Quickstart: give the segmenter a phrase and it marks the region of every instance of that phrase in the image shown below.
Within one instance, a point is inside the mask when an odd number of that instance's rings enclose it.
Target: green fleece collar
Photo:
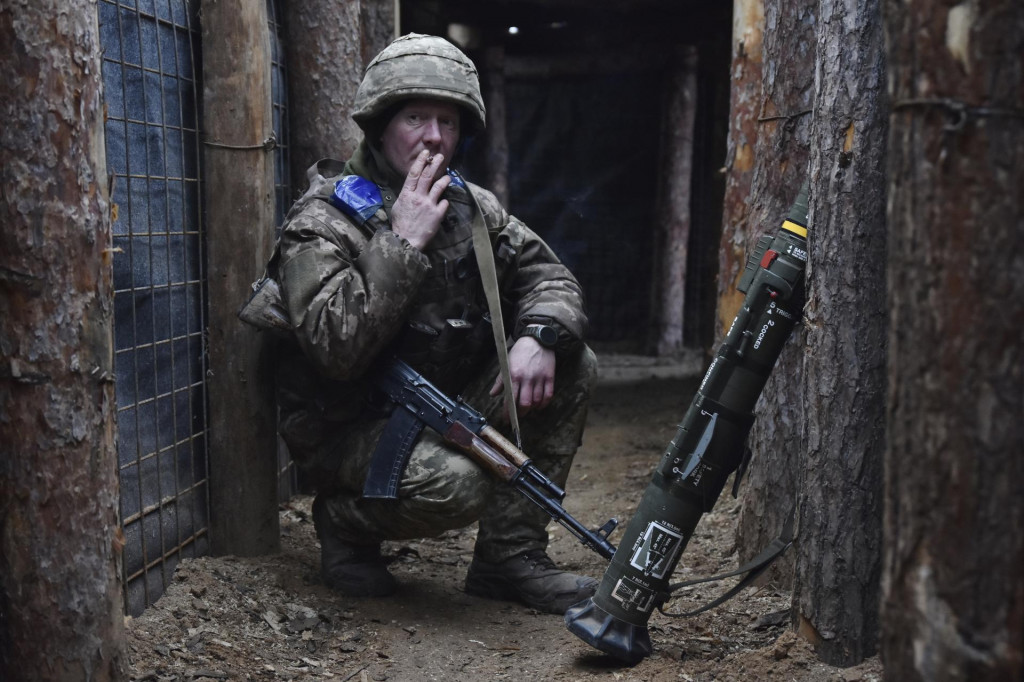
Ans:
[[[401,188],[403,183],[402,179],[386,160],[381,151],[370,145],[364,137],[353,155],[345,165],[344,174],[351,175],[358,175],[372,181],[380,187],[386,210],[389,216],[398,192],[395,188]]]

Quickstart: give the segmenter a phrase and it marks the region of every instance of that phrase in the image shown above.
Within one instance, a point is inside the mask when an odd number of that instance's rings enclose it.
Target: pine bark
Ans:
[[[721,341],[742,304],[743,296],[736,288],[744,268],[748,238],[749,203],[755,162],[755,149],[760,126],[757,121],[761,107],[764,24],[764,0],[733,0],[733,31],[730,88],[730,106],[726,158],[726,175],[718,281],[718,321],[715,341]]]
[[[1024,539],[1019,526],[1024,514],[1024,261],[1021,250],[1024,216],[1024,4],[989,0],[958,4],[937,0],[890,0],[885,4],[892,115],[889,155],[889,391],[888,395],[881,654],[888,679],[986,682],[1024,679]]]
[[[885,156],[887,145],[888,117],[880,0],[824,1],[818,3],[815,96],[811,127],[810,224],[803,364],[803,434],[806,449],[799,473],[794,607],[798,630],[813,643],[822,660],[838,666],[853,666],[877,651],[879,585],[881,565],[882,471],[884,444],[887,327],[886,290]]]
[[[760,235],[778,230],[807,175],[810,146],[810,117],[814,86],[815,3],[810,0],[771,0],[764,5],[765,25],[761,92],[757,114],[757,137],[753,152],[753,170],[746,222],[742,239],[749,255]],[[753,456],[742,497],[742,504],[737,531],[737,543],[741,561],[752,558],[780,533],[796,501],[799,468],[803,466],[802,405],[802,376],[803,330],[797,326],[776,365],[755,409],[757,417],[748,440]],[[791,585],[794,556],[789,552],[770,569],[766,577],[781,586]]]
[[[361,130],[350,117],[356,92],[366,66],[394,37],[394,3],[390,0],[371,0],[367,3],[348,0],[305,0],[286,3],[286,55],[289,66],[290,138],[291,144],[290,156],[292,185],[301,191],[307,186],[306,171],[318,160],[325,157],[346,160],[352,155],[362,136]]]
[[[5,3],[0,12],[0,154],[0,223],[0,444],[0,680],[124,680],[122,599],[117,577],[123,540],[118,523],[113,367],[111,238],[104,144],[97,9],[87,0],[25,0]]]

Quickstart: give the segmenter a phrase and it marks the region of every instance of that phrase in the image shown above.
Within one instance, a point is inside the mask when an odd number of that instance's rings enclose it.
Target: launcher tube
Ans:
[[[701,516],[712,509],[730,475],[740,466],[754,419],[753,409],[788,337],[802,315],[807,247],[806,184],[785,221],[775,234],[762,237],[749,259],[738,287],[746,296],[676,433],[662,457],[594,596],[570,608],[564,617],[568,629],[589,644],[628,663],[637,663],[652,652],[646,624],[655,608],[664,601],[672,573]]]

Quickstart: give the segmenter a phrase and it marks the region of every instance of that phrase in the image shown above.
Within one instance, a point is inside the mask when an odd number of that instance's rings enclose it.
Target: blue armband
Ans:
[[[350,175],[342,178],[335,183],[334,191],[329,200],[332,205],[353,218],[363,223],[375,214],[384,205],[378,185],[357,175]]]
[[[446,173],[451,177],[451,181],[450,186],[465,189],[466,187],[465,182],[457,171],[449,168]]]

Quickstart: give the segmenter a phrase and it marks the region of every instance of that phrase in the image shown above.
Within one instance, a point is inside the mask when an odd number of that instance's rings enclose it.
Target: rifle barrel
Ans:
[[[585,545],[592,549],[606,559],[610,560],[617,549],[600,533],[589,530],[570,514],[557,502],[549,498],[536,488],[529,480],[519,477],[512,483],[518,490],[541,508]]]

